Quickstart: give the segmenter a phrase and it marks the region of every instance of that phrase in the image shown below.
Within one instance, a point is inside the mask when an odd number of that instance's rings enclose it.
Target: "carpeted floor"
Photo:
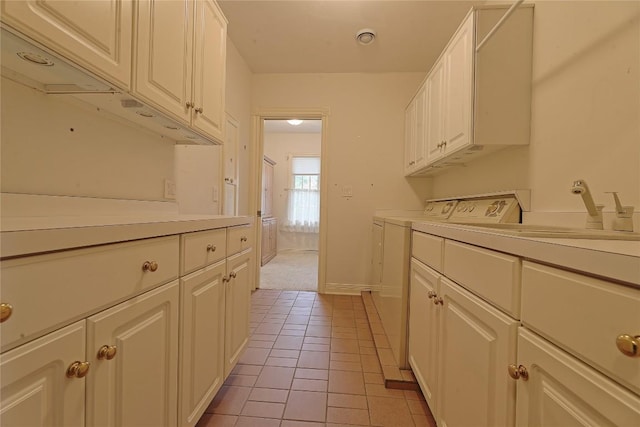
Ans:
[[[260,289],[273,289],[307,291],[317,291],[318,261],[318,251],[284,251],[278,253],[271,261],[261,268],[260,279]]]

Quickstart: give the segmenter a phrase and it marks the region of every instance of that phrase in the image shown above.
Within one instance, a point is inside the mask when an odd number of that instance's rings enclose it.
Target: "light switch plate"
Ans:
[[[176,186],[175,182],[171,180],[165,179],[164,182],[164,198],[166,199],[175,200],[176,198]]]

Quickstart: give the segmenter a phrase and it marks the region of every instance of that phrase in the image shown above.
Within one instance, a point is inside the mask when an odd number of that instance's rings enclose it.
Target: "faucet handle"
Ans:
[[[618,219],[614,220],[613,229],[616,231],[633,231],[633,223],[632,219],[634,211],[634,206],[623,206],[620,201],[617,192],[605,192],[609,194],[613,194],[614,200],[616,207],[616,218]]]

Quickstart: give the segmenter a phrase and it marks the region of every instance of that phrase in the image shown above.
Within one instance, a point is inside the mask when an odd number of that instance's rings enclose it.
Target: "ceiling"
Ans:
[[[229,22],[227,34],[253,73],[342,73],[365,72],[425,72],[429,70],[472,5],[482,4],[486,1],[436,0],[334,0],[328,1],[302,0],[277,1],[273,0],[218,0],[220,5]],[[371,28],[378,34],[374,43],[364,46],[357,43],[355,39],[356,32],[364,28]]]
[[[265,120],[264,125],[264,133],[321,133],[322,127],[322,120],[303,120],[301,124],[294,126],[288,123],[287,120]]]

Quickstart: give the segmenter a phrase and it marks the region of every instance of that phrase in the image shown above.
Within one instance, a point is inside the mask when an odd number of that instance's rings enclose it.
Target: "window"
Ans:
[[[320,171],[320,157],[316,156],[290,156],[291,174],[291,184],[289,189],[288,212],[287,219],[283,226],[285,231],[317,233],[319,229]]]

